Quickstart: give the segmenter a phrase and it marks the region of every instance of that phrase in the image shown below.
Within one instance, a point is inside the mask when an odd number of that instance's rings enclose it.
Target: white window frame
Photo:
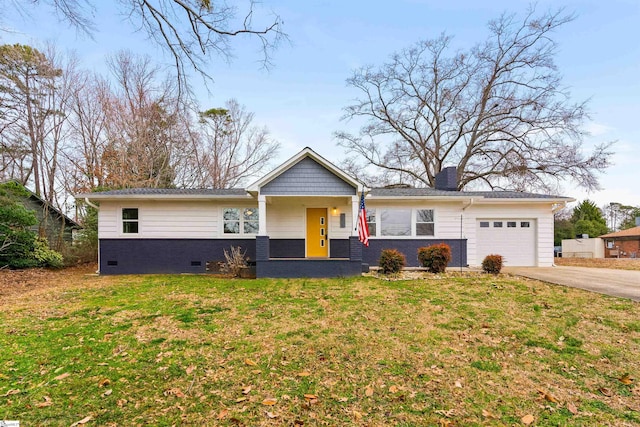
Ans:
[[[376,227],[376,232],[371,234],[370,238],[387,239],[416,239],[435,238],[437,234],[437,209],[432,207],[386,206],[376,206],[371,208],[371,210],[375,210],[375,216],[374,216]],[[382,235],[381,232],[382,228],[381,213],[384,210],[411,210],[411,226],[409,235]],[[429,210],[433,211],[433,221],[434,231],[433,235],[417,235],[417,221],[418,217],[417,210]],[[369,209],[367,209],[367,215],[369,215]]]
[[[124,206],[119,209],[120,215],[119,214],[120,230],[120,234],[126,236],[137,236],[141,234],[141,211],[139,207]],[[135,209],[137,212],[137,219],[124,219],[124,210]],[[137,223],[137,232],[126,232],[124,223]]]
[[[244,237],[249,236],[254,237],[259,234],[259,211],[258,207],[248,206],[225,206],[221,208],[220,217],[220,230],[219,234],[224,237],[237,237],[239,236]],[[238,223],[239,233],[229,233],[225,232],[225,222],[229,222],[224,219],[225,210],[234,209],[238,210]],[[252,210],[258,217],[254,220],[248,220],[244,218],[245,212],[247,210]],[[245,232],[245,223],[255,223],[256,229],[255,233],[251,233]]]

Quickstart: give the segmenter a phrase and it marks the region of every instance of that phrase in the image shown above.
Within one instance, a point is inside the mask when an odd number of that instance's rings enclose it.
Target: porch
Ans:
[[[272,247],[277,250],[278,245],[267,236],[256,236],[256,277],[284,278],[307,277],[337,277],[358,276],[363,272],[362,255],[362,245],[356,236],[350,236],[348,240],[348,246],[345,253],[339,255],[347,255],[342,257],[303,258],[283,257],[271,257]]]

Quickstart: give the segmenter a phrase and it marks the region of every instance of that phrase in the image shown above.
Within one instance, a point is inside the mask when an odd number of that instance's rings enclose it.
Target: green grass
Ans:
[[[20,420],[23,425],[70,425],[90,415],[89,425],[308,425],[392,425],[397,426],[450,425],[521,425],[521,417],[532,414],[536,425],[640,425],[640,389],[634,376],[640,371],[640,305],[624,300],[502,276],[448,274],[419,280],[389,281],[367,278],[319,280],[232,280],[201,276],[177,276],[67,277],[69,283],[45,293],[15,295],[0,302],[0,419]],[[275,405],[263,405],[266,398],[275,398]],[[630,372],[631,384],[619,380]]]

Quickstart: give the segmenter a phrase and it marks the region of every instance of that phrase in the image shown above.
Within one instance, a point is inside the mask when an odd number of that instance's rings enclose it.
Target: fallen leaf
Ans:
[[[250,393],[252,389],[252,386],[249,385],[242,388],[242,394],[246,395]]]
[[[111,389],[109,389],[105,391],[102,395],[104,397],[106,397],[112,394],[113,390]]]
[[[268,406],[272,406],[276,404],[277,403],[277,399],[273,398],[267,398],[262,401],[262,404]]]
[[[112,382],[108,379],[103,379],[101,382],[100,380],[99,387],[103,387],[110,384]]]
[[[117,402],[117,406],[120,407],[124,407],[129,402],[125,399],[119,399]]]
[[[48,396],[43,396],[43,397],[45,401],[40,403],[36,404],[36,407],[41,408],[51,406],[53,403],[50,397]]]
[[[493,419],[497,418],[495,416],[495,415],[490,412],[490,411],[483,409],[482,412],[482,416],[486,418]]]
[[[393,385],[389,387],[389,392],[394,393],[396,393],[398,391],[398,387],[394,385]]]
[[[299,377],[307,377],[311,375],[311,373],[307,371],[302,371],[304,372],[300,372],[296,375]]]
[[[302,420],[296,419],[294,422],[294,426],[300,426],[304,425],[304,422]]]
[[[262,371],[258,369],[256,370],[250,371],[255,375],[257,375],[262,373]]]
[[[185,394],[178,388],[173,388],[165,391],[164,394],[166,396],[173,395],[179,398],[184,398],[185,396]]]
[[[92,420],[94,418],[91,416],[86,416],[86,417],[78,421],[73,423],[70,427],[76,427],[76,426],[85,424]]]
[[[548,392],[539,389],[538,391],[542,396],[544,399],[550,402],[554,403],[558,403],[558,400],[552,395]]]
[[[570,402],[566,404],[566,408],[571,414],[576,415],[580,412],[578,411],[577,407],[572,403]]]
[[[228,414],[228,410],[226,409],[224,409],[220,411],[217,416],[217,419],[220,420],[224,419],[227,415]]]
[[[318,399],[318,396],[313,394],[304,394],[304,398],[308,400]]]
[[[18,389],[12,389],[8,391],[3,395],[0,395],[0,397],[6,397],[12,395],[14,395],[20,393],[20,390]]]
[[[196,366],[194,365],[192,365],[186,368],[186,374],[189,375],[196,369]]]
[[[102,363],[98,363],[97,366],[109,366],[109,364],[104,362],[100,362]]]
[[[271,419],[277,418],[280,415],[270,412],[267,411],[266,414],[267,417]]]
[[[633,379],[631,378],[630,378],[629,374],[624,374],[623,376],[619,378],[619,381],[624,384],[627,385],[629,385],[633,383]]]
[[[533,415],[529,414],[527,414],[521,418],[521,422],[526,425],[529,425],[533,423],[534,421],[534,419]]]
[[[247,400],[249,399],[246,397],[240,397],[235,400],[235,403],[239,403]]]
[[[603,387],[599,388],[598,387],[598,391],[602,393],[604,396],[611,397],[612,393],[610,389]]]
[[[245,364],[251,366],[257,366],[257,363],[252,360],[251,360],[247,358],[246,360],[245,358]]]
[[[455,381],[455,387],[460,388],[464,387],[462,386],[462,382],[460,380],[456,380],[458,381]]]
[[[358,420],[362,419],[363,415],[359,411],[353,410],[353,414],[356,419]]]
[[[66,378],[70,376],[70,374],[68,373],[64,373],[60,375],[59,375],[54,378],[54,380],[61,380]]]
[[[371,397],[374,393],[374,389],[370,386],[367,386],[366,390],[365,388],[365,394],[367,397]]]

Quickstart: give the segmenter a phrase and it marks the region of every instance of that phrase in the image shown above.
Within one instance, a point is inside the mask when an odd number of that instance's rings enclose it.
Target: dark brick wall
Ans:
[[[325,260],[312,260],[302,259],[298,260],[272,259],[268,261],[258,261],[256,267],[256,277],[291,278],[307,277],[312,278],[360,276],[362,271],[362,267],[361,262],[357,261],[324,259]]]
[[[440,243],[446,243],[451,247],[452,257],[449,267],[458,267],[467,265],[467,239],[460,239],[373,239],[369,241],[369,247],[362,246],[363,262],[372,266],[377,266],[381,251],[385,249],[396,249],[405,255],[408,267],[418,267],[417,252],[418,248]]]
[[[234,246],[240,246],[246,253],[250,260],[256,260],[256,241],[252,239],[109,239],[100,239],[100,273],[105,275],[116,274],[180,273],[206,273],[206,263],[210,261],[225,261],[224,250]]]
[[[270,258],[305,258],[305,239],[270,239]]]

